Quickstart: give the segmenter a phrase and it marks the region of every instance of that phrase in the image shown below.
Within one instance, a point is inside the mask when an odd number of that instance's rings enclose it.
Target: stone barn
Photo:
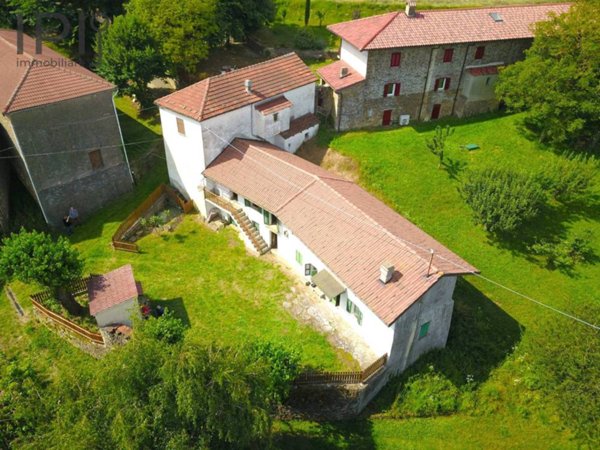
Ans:
[[[116,87],[95,74],[44,46],[41,54],[36,53],[35,40],[25,35],[23,54],[17,54],[17,32],[12,30],[0,30],[0,129],[8,138],[11,149],[3,154],[13,156],[12,165],[15,172],[37,202],[47,223],[59,227],[70,206],[78,209],[83,220],[110,201],[131,190],[133,183],[113,99]]]

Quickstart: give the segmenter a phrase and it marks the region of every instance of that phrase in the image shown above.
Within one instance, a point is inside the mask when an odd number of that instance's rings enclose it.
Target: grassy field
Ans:
[[[389,384],[370,407],[363,419],[349,424],[286,424],[281,427],[282,448],[310,448],[312,444],[325,448],[566,448],[576,446],[558,418],[555,400],[543,393],[544,374],[533,372],[531,361],[531,341],[544,342],[544,322],[557,321],[566,327],[582,327],[576,323],[480,279],[468,277],[458,284],[454,297],[456,302],[447,349],[424,356],[405,376]],[[483,275],[552,306],[568,311],[596,300],[600,295],[600,265],[583,263],[568,273],[546,268],[544,262],[531,255],[526,246],[537,239],[566,238],[586,228],[594,233],[593,249],[596,255],[600,255],[600,191],[598,183],[585,199],[568,205],[552,202],[541,216],[517,237],[500,241],[473,224],[470,210],[456,190],[466,170],[490,166],[501,166],[536,172],[543,171],[550,161],[561,156],[529,139],[520,127],[520,116],[491,115],[465,121],[451,119],[399,129],[359,131],[337,135],[322,129],[319,145],[323,149],[330,147],[343,156],[333,158],[328,154],[312,152],[312,160],[340,163],[340,158],[351,158],[354,162],[343,167],[358,167],[360,183],[372,192],[481,270]],[[397,420],[395,406],[404,383],[410,375],[421,376],[432,369],[459,389],[465,389],[468,375],[473,381],[456,414],[449,417]],[[449,140],[447,169],[438,169],[437,158],[427,150],[425,143],[432,135],[436,124],[455,126],[455,133]],[[468,143],[477,143],[482,149],[469,152],[460,147]],[[597,324],[600,317],[584,317]],[[566,349],[573,343],[563,342]]]

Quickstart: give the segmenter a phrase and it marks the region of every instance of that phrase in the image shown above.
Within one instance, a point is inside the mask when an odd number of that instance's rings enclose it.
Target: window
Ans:
[[[265,210],[263,210],[263,216],[264,224],[268,225],[272,225],[273,223],[273,217],[271,213]]]
[[[337,308],[340,304],[341,298],[341,294],[331,299],[331,302],[335,304],[335,305]]]
[[[450,49],[446,49],[444,50],[443,61],[444,63],[451,62],[453,58],[453,50],[451,47]]]
[[[430,322],[425,322],[427,323],[422,324],[419,331],[419,339],[423,338],[426,336],[427,336],[430,324]]]
[[[303,263],[303,257],[300,251],[296,250],[295,259],[296,257],[296,262],[300,265],[304,264]]]
[[[251,207],[252,204],[251,203],[248,199],[244,199],[244,203],[245,207]]]
[[[353,306],[354,306],[351,300],[348,298],[346,301],[346,310],[348,313],[352,313]]]
[[[89,153],[89,157],[91,165],[93,170],[101,169],[104,165],[101,150],[95,150],[90,152]]]
[[[355,305],[353,307],[353,311],[355,318],[356,318],[359,325],[362,325],[363,315],[361,310]]]
[[[185,136],[185,125],[184,121],[180,118],[176,118],[177,127],[178,133],[184,136]]]
[[[448,90],[450,87],[450,83],[451,79],[448,77],[444,78],[439,78],[435,80],[435,84],[434,89],[436,91]]]
[[[305,276],[313,276],[317,274],[317,270],[316,267],[309,263],[307,264],[305,264]]]
[[[253,227],[258,231],[260,231],[260,227],[259,223],[258,223],[254,221],[251,222]]]
[[[384,97],[398,96],[400,95],[401,85],[400,83],[386,83],[384,87]]]
[[[401,53],[399,52],[395,52],[391,54],[391,58],[390,67],[400,67],[401,59]]]
[[[273,122],[278,122],[279,117],[278,113],[274,113],[273,116]]]
[[[484,56],[485,50],[485,46],[480,46],[476,48],[475,57],[475,59],[482,59]]]

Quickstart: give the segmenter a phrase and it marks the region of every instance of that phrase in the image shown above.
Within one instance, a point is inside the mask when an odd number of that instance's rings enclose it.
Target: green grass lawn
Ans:
[[[86,273],[104,273],[129,262],[133,265],[136,277],[143,283],[146,295],[172,309],[190,326],[189,338],[205,343],[215,342],[233,346],[259,339],[280,342],[300,352],[304,365],[331,370],[355,369],[357,363],[346,353],[331,346],[323,335],[311,328],[296,321],[282,306],[291,283],[281,270],[272,264],[248,255],[243,244],[231,228],[216,234],[204,226],[195,215],[187,216],[173,233],[149,235],[140,240],[141,255],[114,251],[110,245],[111,237],[121,222],[156,186],[167,179],[165,160],[156,159],[153,169],[143,177],[135,191],[112,204],[77,228],[72,240],[86,261]],[[138,120],[131,102],[126,99],[117,99],[125,142],[160,140],[160,127],[155,125],[152,117]],[[13,286],[24,306],[28,306],[28,296],[41,288],[14,282]],[[0,347],[3,341],[7,343],[17,329],[12,323],[6,336],[0,329]],[[139,157],[153,144],[145,144],[145,148],[137,147],[133,150],[134,157]],[[1,303],[9,318],[15,320],[4,298]]]
[[[534,338],[544,337],[543,323],[547,320],[558,321],[566,327],[582,327],[578,324],[476,277],[467,277],[457,287],[454,297],[456,302],[448,344],[444,350],[426,355],[402,377],[390,383],[369,407],[362,420],[346,423],[302,423],[282,424],[279,428],[281,448],[473,448],[571,448],[576,446],[569,431],[562,428],[554,398],[546,397],[540,389],[545,375],[533,372],[526,344]],[[328,146],[358,163],[362,185],[482,271],[483,275],[557,308],[571,312],[576,304],[585,306],[600,296],[600,265],[580,264],[570,274],[548,269],[544,263],[527,252],[526,244],[542,238],[565,238],[580,230],[589,229],[594,233],[593,249],[600,256],[600,188],[597,183],[587,198],[569,205],[552,204],[516,238],[500,241],[473,223],[470,210],[456,190],[466,170],[492,165],[539,172],[553,159],[562,157],[526,137],[520,126],[520,116],[489,115],[469,120],[450,119],[403,128],[356,131],[337,135],[323,128],[319,136],[320,146]],[[396,420],[394,406],[406,377],[426,373],[431,365],[455,386],[464,388],[467,374],[473,377],[476,387],[453,416]],[[438,160],[425,146],[436,124],[455,126],[455,133],[450,139],[447,153],[448,169],[438,169]],[[468,143],[477,143],[481,149],[469,152],[460,147]],[[599,323],[599,317],[582,317],[594,323]]]

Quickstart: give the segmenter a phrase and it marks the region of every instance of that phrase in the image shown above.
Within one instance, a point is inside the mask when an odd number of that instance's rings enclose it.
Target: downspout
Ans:
[[[433,53],[435,49],[435,47],[431,49],[426,78],[420,105],[418,118],[416,119],[419,121],[421,120],[425,97],[430,80],[431,68],[433,57]]]
[[[38,205],[39,205],[45,220],[48,224],[50,223],[41,201],[34,181],[28,166],[27,161],[23,152],[15,129],[12,123],[9,118],[10,123],[13,133],[16,148],[20,156],[32,186]]]
[[[122,144],[123,151],[129,174],[130,174],[131,181],[135,186],[135,182],[131,168],[128,158],[127,151],[124,141],[117,110],[116,105],[114,100],[116,96],[116,90],[112,97],[112,103],[119,132],[120,139]]]
[[[451,115],[454,115],[457,98],[460,90],[461,84],[464,74],[464,72],[466,64],[466,60],[469,53],[469,49],[470,47],[468,44],[467,47],[464,58],[459,78],[457,86],[456,94],[455,94],[452,108]]]
[[[339,104],[338,110],[337,127],[336,126],[338,133],[340,130],[341,124],[342,108],[342,104],[343,96],[341,92],[338,95],[339,100],[338,104]]]

